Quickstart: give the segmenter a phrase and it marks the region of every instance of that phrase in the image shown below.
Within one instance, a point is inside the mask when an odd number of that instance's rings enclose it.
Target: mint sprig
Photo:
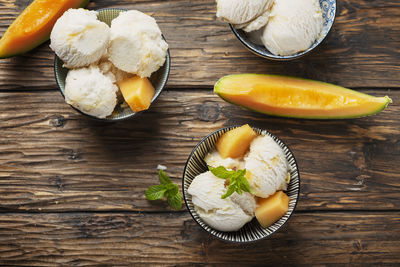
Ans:
[[[173,209],[180,210],[182,209],[182,195],[180,194],[178,185],[174,184],[171,180],[166,174],[163,170],[160,170],[158,174],[160,183],[160,185],[151,186],[146,190],[145,195],[148,200],[157,200],[166,197],[168,203]]]
[[[221,166],[214,168],[209,166],[209,170],[217,177],[223,179],[225,179],[229,181],[229,185],[226,193],[220,197],[223,199],[227,198],[235,192],[236,192],[241,195],[243,191],[251,193],[250,185],[249,184],[245,176],[246,172],[246,170],[245,169],[236,171],[230,171],[225,168],[226,167]]]

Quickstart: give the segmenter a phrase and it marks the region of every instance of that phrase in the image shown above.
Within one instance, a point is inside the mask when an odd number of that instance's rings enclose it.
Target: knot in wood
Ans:
[[[214,122],[217,120],[220,114],[220,109],[219,104],[211,101],[206,101],[199,105],[197,107],[198,118],[203,121]]]
[[[58,128],[59,127],[63,127],[66,123],[66,119],[64,117],[60,115],[55,115],[57,116],[52,117],[50,121],[50,124],[53,126]]]

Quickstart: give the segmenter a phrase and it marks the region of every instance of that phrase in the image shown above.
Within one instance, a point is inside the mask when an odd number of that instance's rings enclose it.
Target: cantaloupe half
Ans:
[[[385,109],[392,100],[388,97],[376,97],[335,85],[322,82],[298,78],[275,75],[257,74],[238,74],[222,77],[215,85],[214,92],[226,101],[261,113],[278,116],[299,118],[322,119],[356,118],[375,114]]]
[[[31,50],[43,43],[49,39],[52,28],[59,17],[68,9],[73,8],[84,7],[90,0],[35,0],[17,17],[4,34],[0,41],[0,58],[5,58],[21,54]]]

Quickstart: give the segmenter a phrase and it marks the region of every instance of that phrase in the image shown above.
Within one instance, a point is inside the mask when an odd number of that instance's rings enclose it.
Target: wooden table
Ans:
[[[91,2],[88,8],[120,7],[143,10],[156,18],[170,46],[172,69],[167,88],[150,111],[133,120],[108,124],[90,120],[77,113],[65,103],[56,85],[53,72],[53,55],[47,43],[25,55],[0,61],[0,265],[52,266],[57,265],[187,265],[232,263],[236,265],[380,264],[385,265],[400,265],[400,52],[400,2],[396,0],[339,0],[336,22],[326,42],[309,56],[289,62],[275,62],[262,59],[248,52],[233,35],[227,24],[215,20],[215,4],[213,0],[185,1],[181,0],[159,1],[100,0]],[[269,239],[246,245],[235,245],[216,240],[201,229],[192,219],[187,210],[173,211],[163,202],[148,202],[144,196],[145,189],[157,182],[157,164],[165,164],[175,183],[180,184],[186,159],[193,148],[202,137],[221,127],[246,123],[269,130],[287,143],[297,158],[301,174],[301,195],[296,211],[287,226]],[[243,110],[220,99],[212,93],[213,84],[223,75],[242,72],[279,73],[331,82],[377,96],[389,95],[395,102],[379,115],[359,119],[323,121],[275,118]],[[0,0],[0,21],[1,33],[28,4],[28,0]]]

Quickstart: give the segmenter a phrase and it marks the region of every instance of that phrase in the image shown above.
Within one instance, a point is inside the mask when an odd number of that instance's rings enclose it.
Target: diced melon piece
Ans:
[[[242,157],[250,147],[250,144],[255,137],[257,137],[257,133],[247,124],[229,131],[223,134],[219,139],[216,144],[217,149],[220,154],[223,158],[235,158]]]
[[[261,226],[265,228],[268,227],[285,215],[289,208],[289,202],[290,198],[282,191],[278,191],[273,195],[267,198],[260,198],[256,201],[258,205],[255,211],[255,215],[257,219]]]
[[[155,89],[151,83],[147,78],[142,78],[138,76],[132,76],[134,77],[127,78],[119,82],[118,83],[119,88],[125,100],[133,112],[137,112],[145,110],[149,108],[153,97],[155,93]]]

